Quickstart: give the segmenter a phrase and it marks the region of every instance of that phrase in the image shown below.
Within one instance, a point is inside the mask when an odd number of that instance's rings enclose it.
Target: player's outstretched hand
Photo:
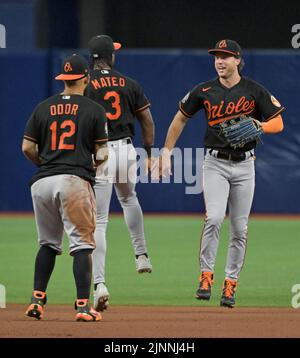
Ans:
[[[152,175],[153,168],[155,164],[156,158],[154,157],[150,157],[149,159],[149,157],[145,160],[144,165],[144,169],[146,176],[148,173],[152,173],[150,174]]]
[[[167,177],[171,175],[172,175],[171,164],[171,152],[166,148],[164,148],[161,155],[158,157],[154,159],[152,166],[151,175],[152,179],[157,180],[159,180],[161,176],[162,177]]]

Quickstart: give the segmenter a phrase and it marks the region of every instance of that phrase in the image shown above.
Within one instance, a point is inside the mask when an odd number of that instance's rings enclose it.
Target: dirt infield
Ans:
[[[5,309],[0,309],[0,338],[73,338],[78,337],[89,338],[197,338],[210,337],[214,338],[225,337],[237,338],[242,337],[268,338],[283,337],[300,337],[300,310],[284,308],[238,308],[230,309],[215,307],[160,307],[116,306],[110,307],[108,311],[103,314],[103,321],[95,323],[79,323],[74,321],[75,312],[71,306],[53,305],[47,305],[44,319],[40,321],[33,320],[24,316],[26,306],[10,305]]]

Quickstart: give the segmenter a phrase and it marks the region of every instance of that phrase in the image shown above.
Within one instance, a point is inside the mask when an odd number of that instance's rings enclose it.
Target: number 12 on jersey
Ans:
[[[76,127],[75,123],[71,120],[65,120],[59,125],[60,130],[65,130],[60,135],[58,139],[58,133],[57,135],[58,127],[58,122],[56,121],[52,122],[51,127],[50,125],[51,137],[51,150],[54,151],[58,149],[59,150],[74,150],[75,148],[75,144],[66,144],[65,141],[66,138],[70,138],[74,135],[76,131]],[[58,147],[57,145],[58,142]]]

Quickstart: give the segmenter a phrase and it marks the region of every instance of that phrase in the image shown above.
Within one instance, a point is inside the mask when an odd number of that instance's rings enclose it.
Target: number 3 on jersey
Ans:
[[[113,110],[114,108],[114,113],[106,112],[106,115],[109,120],[117,120],[121,115],[120,97],[118,93],[114,91],[110,91],[105,94],[104,99],[105,101],[109,101],[112,97],[113,101],[111,103]]]
[[[61,130],[66,129],[68,129],[62,133],[59,138],[59,143],[57,148],[57,125],[58,125],[57,121],[55,121],[51,124],[50,129],[52,134],[51,137],[51,150],[55,151],[56,150],[74,150],[76,145],[72,144],[66,144],[65,142],[65,138],[69,138],[73,136],[74,135],[76,131],[76,127],[75,123],[71,120],[66,120],[61,123],[60,128]]]

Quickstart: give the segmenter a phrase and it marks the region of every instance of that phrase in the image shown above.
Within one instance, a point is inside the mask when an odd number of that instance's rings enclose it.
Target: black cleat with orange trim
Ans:
[[[202,273],[199,279],[199,286],[196,292],[196,298],[199,300],[210,300],[211,294],[211,288],[213,284],[213,273],[211,272],[202,272]]]
[[[235,304],[235,295],[237,287],[237,281],[229,279],[225,279],[224,283],[223,283],[221,300],[220,302],[220,306],[231,308],[233,308]]]
[[[31,299],[31,303],[26,312],[25,315],[29,317],[35,318],[39,320],[43,318],[44,309],[43,308],[47,301],[46,293],[45,292],[37,291],[33,291],[33,293]]]
[[[93,322],[102,320],[102,318],[101,314],[91,307],[89,305],[89,300],[87,299],[77,299],[75,303],[75,308],[77,311],[76,317],[75,317],[77,322]]]

